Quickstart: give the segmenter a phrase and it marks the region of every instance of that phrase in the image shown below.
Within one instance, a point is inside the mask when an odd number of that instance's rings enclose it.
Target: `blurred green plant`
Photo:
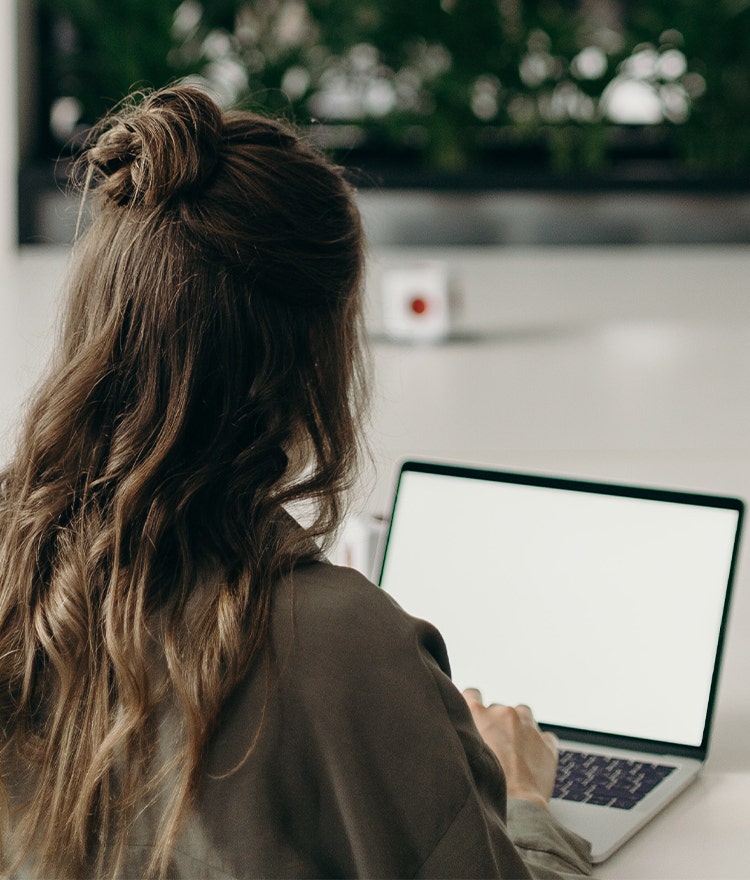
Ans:
[[[680,156],[688,168],[703,171],[747,172],[750,167],[750,0],[716,0],[710,3],[699,0],[649,0],[649,2],[629,4],[628,35],[631,43],[670,42],[684,54],[688,69],[684,80],[690,99],[689,118],[682,124],[674,126],[672,134]]]
[[[425,170],[461,172],[500,150],[536,150],[555,172],[601,172],[625,131],[665,145],[692,169],[714,173],[744,170],[750,157],[750,85],[750,0],[650,0],[640,3],[504,0],[118,0],[38,0],[51,42],[46,64],[51,127],[58,142],[70,140],[134,87],[163,84],[177,77],[194,76],[209,84],[222,102],[289,116],[304,125],[314,121],[311,131],[327,146],[344,151],[363,146],[383,154],[417,157]]]

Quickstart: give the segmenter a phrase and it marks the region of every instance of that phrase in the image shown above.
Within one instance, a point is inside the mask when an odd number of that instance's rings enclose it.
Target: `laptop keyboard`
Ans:
[[[629,810],[674,770],[674,767],[561,749],[553,798],[587,803]]]

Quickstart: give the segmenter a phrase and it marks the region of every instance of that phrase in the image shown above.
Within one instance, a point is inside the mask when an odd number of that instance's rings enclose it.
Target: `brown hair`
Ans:
[[[284,125],[246,112],[223,112],[206,93],[191,85],[177,85],[130,101],[99,128],[83,160],[96,207],[90,227],[75,247],[68,308],[57,364],[33,401],[13,460],[0,477],[0,795],[4,794],[2,867],[26,859],[40,875],[116,874],[137,804],[152,798],[171,772],[171,788],[149,872],[164,875],[172,846],[200,775],[202,756],[223,704],[253,662],[262,662],[274,581],[297,565],[314,559],[341,518],[343,492],[353,479],[364,393],[361,339],[362,232],[353,194],[338,170]],[[165,698],[175,700],[183,717],[184,739],[169,768],[155,767],[155,706]],[[167,677],[157,688],[148,675],[148,653],[155,642],[166,661]],[[285,511],[303,503],[309,522],[304,532]],[[27,780],[27,798],[19,803],[13,779]]]

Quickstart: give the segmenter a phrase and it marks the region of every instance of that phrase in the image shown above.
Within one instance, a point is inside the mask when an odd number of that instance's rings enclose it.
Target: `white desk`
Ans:
[[[691,880],[701,878],[716,880],[742,880],[750,875],[748,828],[750,821],[750,772],[732,772],[720,773],[707,770],[697,782],[609,860],[597,868],[595,876],[612,880],[645,880],[650,877],[665,880]]]
[[[379,267],[423,256],[448,260],[465,292],[461,328],[476,340],[420,349],[377,343],[374,352],[376,391],[371,437],[378,473],[362,506],[374,512],[385,511],[397,460],[405,456],[459,460],[507,468],[734,494],[750,499],[750,252],[746,249],[624,249],[378,251],[369,284],[374,292]],[[710,759],[704,776],[596,873],[602,878],[750,878],[750,610],[750,530],[748,526],[739,568]],[[65,268],[65,251],[28,250],[3,269],[4,295],[0,299],[0,436],[8,428],[49,347],[56,286]],[[377,330],[377,308],[372,305],[370,323]]]
[[[744,251],[618,249],[613,252],[564,250],[488,252],[426,251],[418,255],[448,260],[464,285],[464,307],[459,330],[474,341],[455,341],[436,347],[409,348],[376,341],[374,352],[377,386],[373,441],[379,471],[368,506],[372,512],[386,511],[397,460],[407,457],[462,461],[504,468],[739,495],[750,500],[750,252]],[[750,526],[746,528],[737,578],[709,761],[703,775],[659,817],[595,872],[601,878],[750,878]],[[382,266],[414,258],[414,253],[394,251],[378,254]],[[376,303],[372,304],[372,325],[379,330]]]

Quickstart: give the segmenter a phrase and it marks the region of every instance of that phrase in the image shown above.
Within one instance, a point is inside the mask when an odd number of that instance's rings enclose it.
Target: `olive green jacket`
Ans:
[[[409,617],[383,592],[352,570],[317,563],[300,569],[278,586],[272,614],[270,674],[258,663],[226,707],[208,756],[208,765],[193,812],[173,854],[172,876],[185,878],[480,877],[573,877],[591,872],[587,842],[562,828],[544,808],[525,801],[507,801],[502,769],[477,732],[463,698],[451,682],[444,643],[433,626]],[[148,859],[155,830],[146,810],[128,852],[128,873],[138,877]],[[168,751],[174,719],[164,718],[162,748]]]

